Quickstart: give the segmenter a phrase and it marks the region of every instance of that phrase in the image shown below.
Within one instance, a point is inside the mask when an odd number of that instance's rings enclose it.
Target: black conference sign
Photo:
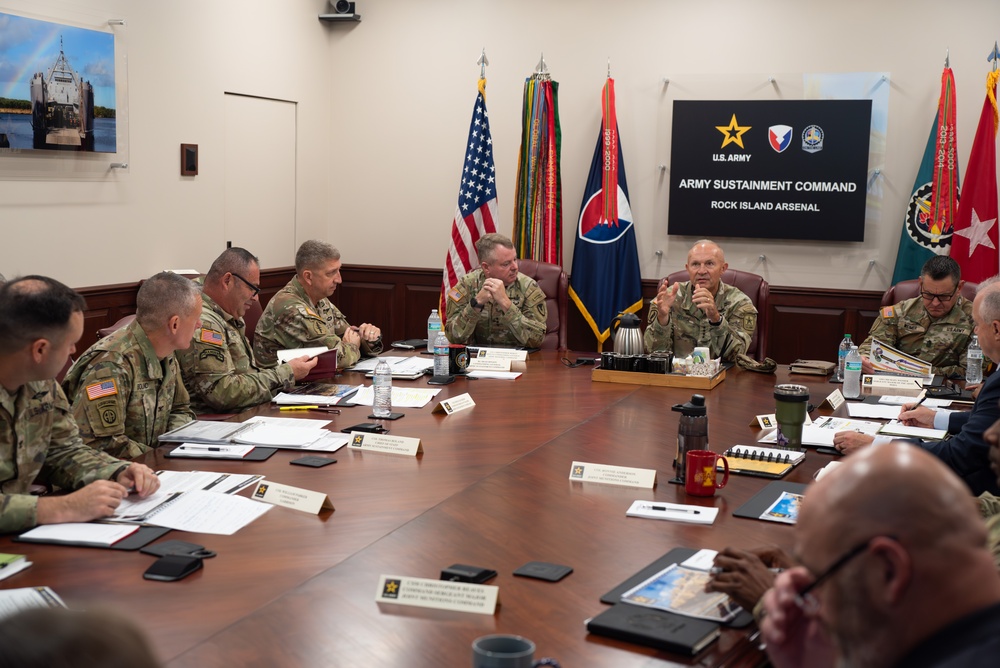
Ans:
[[[668,234],[684,235],[844,241],[863,241],[872,100],[674,101],[673,113]]]

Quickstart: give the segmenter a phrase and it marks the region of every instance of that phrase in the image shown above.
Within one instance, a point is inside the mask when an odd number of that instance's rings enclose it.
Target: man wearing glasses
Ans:
[[[966,352],[973,332],[972,303],[960,295],[963,284],[959,265],[950,257],[934,256],[923,265],[920,278],[920,296],[882,308],[866,339],[859,347],[863,373],[874,373],[869,360],[873,338],[932,364],[934,373],[949,377],[964,377],[966,370]]]
[[[810,487],[805,497],[795,530],[794,556],[799,565],[782,573],[764,597],[761,631],[769,658],[775,668],[797,667],[824,668],[828,666],[971,667],[995,666],[1000,655],[1000,578],[986,542],[988,530],[973,508],[966,486],[937,459],[909,444],[895,442],[850,456],[842,466]]]
[[[258,298],[260,275],[258,259],[246,250],[234,247],[226,250],[214,261],[204,281],[201,321],[194,333],[192,347],[176,353],[181,369],[184,383],[190,394],[192,408],[196,414],[233,412],[269,401],[279,391],[291,388],[296,379],[304,378],[318,361],[304,357],[291,360],[272,369],[261,368],[254,359],[252,348],[246,337],[243,317],[250,305]]]

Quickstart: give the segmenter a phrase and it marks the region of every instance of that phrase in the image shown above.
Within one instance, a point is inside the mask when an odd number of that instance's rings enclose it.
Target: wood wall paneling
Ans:
[[[878,314],[881,296],[878,292],[771,286],[769,305],[768,355],[783,365],[799,358],[834,359],[837,347],[845,332],[850,332],[857,342],[863,340]],[[425,336],[427,318],[432,308],[437,308],[441,281],[441,269],[431,269],[343,265],[344,282],[331,299],[352,323],[369,322],[381,327],[385,342]],[[134,312],[138,282],[79,289],[89,303],[85,318],[85,332],[77,349],[84,350],[96,341],[98,329],[112,325],[124,316]],[[570,349],[579,352],[597,352],[597,341],[576,305],[569,305],[568,340]],[[295,274],[292,266],[262,270],[260,300],[263,307]],[[639,315],[645,324],[650,299],[655,295],[658,280],[645,280],[643,284],[644,305]],[[610,339],[603,348],[610,350]]]

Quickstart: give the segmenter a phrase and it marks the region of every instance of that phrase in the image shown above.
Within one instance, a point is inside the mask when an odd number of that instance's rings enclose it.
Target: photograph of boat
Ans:
[[[10,63],[13,67],[3,68],[4,77],[0,81],[0,149],[25,149],[116,153],[116,106],[114,68],[114,35],[110,33],[0,13],[0,62]]]

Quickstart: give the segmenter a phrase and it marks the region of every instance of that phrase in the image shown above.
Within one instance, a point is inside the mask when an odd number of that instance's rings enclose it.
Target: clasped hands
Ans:
[[[485,304],[491,302],[495,303],[501,310],[505,311],[509,309],[512,303],[506,292],[504,284],[502,280],[493,278],[487,278],[481,290],[476,294],[475,299],[478,304]]]
[[[664,326],[668,323],[671,309],[676,299],[680,284],[676,283],[668,286],[666,278],[661,283],[656,296],[653,300],[658,309],[657,317],[660,324]],[[703,311],[710,323],[718,323],[722,318],[715,304],[715,298],[707,288],[702,286],[695,286],[692,295],[692,301],[694,305]]]

